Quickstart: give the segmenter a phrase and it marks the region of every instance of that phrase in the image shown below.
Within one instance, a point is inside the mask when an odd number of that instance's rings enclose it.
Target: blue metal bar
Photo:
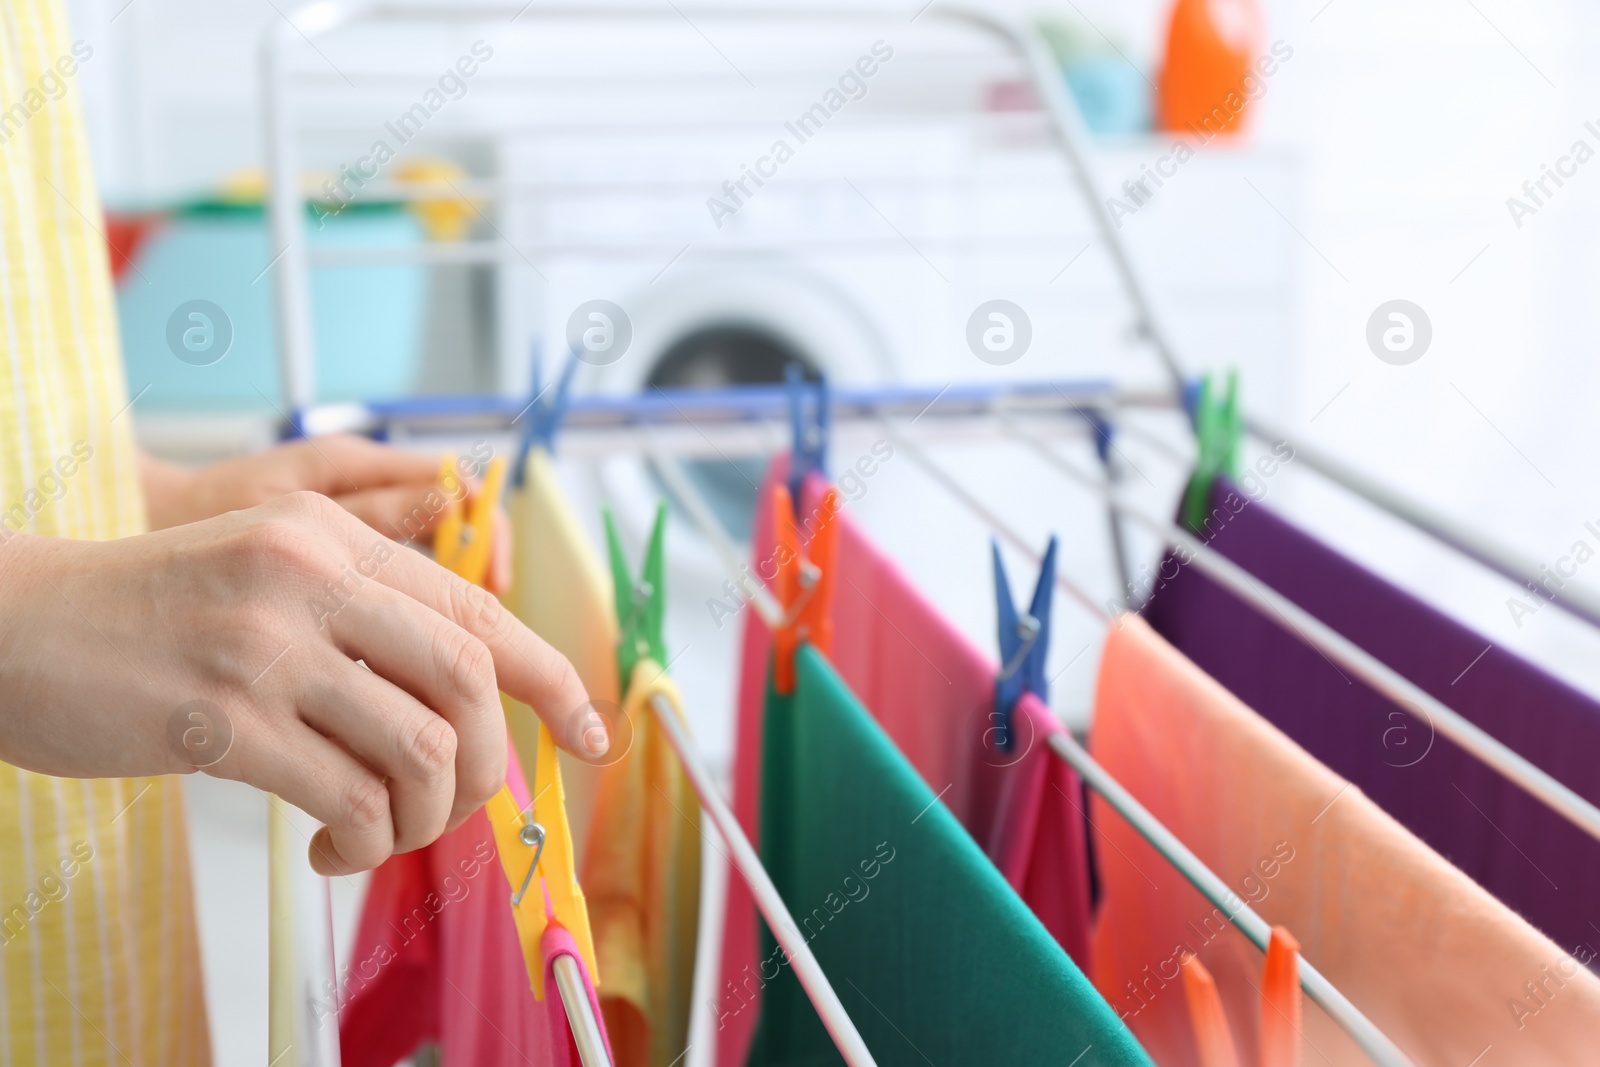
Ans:
[[[962,382],[943,385],[913,384],[831,389],[832,415],[847,418],[880,414],[886,409],[927,409],[932,414],[976,413],[1001,402],[1090,410],[1089,405],[1113,403],[1124,398],[1110,379],[1085,379],[1007,383]],[[572,397],[567,407],[566,424],[595,427],[682,423],[686,421],[782,421],[788,419],[788,387],[781,384],[730,386],[713,389],[660,388],[632,394],[591,393]],[[359,405],[321,405],[295,412],[295,424],[316,429],[330,417],[374,431],[396,422],[469,422],[509,425],[525,413],[531,400],[494,395],[456,395],[373,400]],[[1150,402],[1162,401],[1153,393]]]

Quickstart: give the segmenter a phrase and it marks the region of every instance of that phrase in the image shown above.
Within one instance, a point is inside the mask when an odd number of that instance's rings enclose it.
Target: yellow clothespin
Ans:
[[[575,861],[555,743],[541,719],[530,802],[524,810],[508,784],[485,806],[504,872],[511,890],[513,914],[535,999],[544,999],[544,966],[541,941],[551,917],[575,940],[594,985],[599,983],[586,902],[577,881]],[[468,509],[453,455],[444,456],[441,476],[450,500],[434,531],[434,556],[439,563],[475,584],[482,585],[488,571],[494,516],[505,481],[505,462],[498,456],[490,462],[481,487]]]
[[[498,506],[505,478],[505,461],[499,457],[494,458],[487,469],[481,489],[474,495],[468,509],[466,486],[457,469],[455,456],[448,453],[442,458],[440,480],[446,494],[447,503],[435,527],[433,542],[434,557],[439,564],[477,585],[483,585],[487,574],[495,511]]]
[[[535,998],[542,1001],[545,996],[542,939],[551,918],[573,937],[596,988],[600,985],[585,898],[576,878],[576,865],[555,745],[548,729],[541,724],[532,790],[533,799],[526,811],[521,811],[509,786],[503,788],[486,807],[514,903],[513,912]]]

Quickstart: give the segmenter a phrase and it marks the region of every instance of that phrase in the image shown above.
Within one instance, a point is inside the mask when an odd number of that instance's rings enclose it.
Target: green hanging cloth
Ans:
[[[796,655],[796,692],[781,696],[769,687],[765,708],[761,826],[762,861],[880,1067],[925,1067],[926,1063],[1020,1067],[1151,1064],[1141,1046],[819,653],[805,645]],[[748,1062],[751,1067],[819,1067],[844,1063],[771,934],[763,928],[761,1018]]]

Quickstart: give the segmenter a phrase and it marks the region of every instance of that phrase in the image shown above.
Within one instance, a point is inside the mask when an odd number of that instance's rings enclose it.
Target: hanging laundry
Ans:
[[[654,659],[641,658],[640,637],[646,640],[642,655],[666,659],[661,637],[664,590],[662,581],[661,532],[665,513],[658,512],[647,577],[654,584],[642,601],[635,604],[635,589],[618,557],[610,573],[595,551],[563,487],[546,446],[534,443],[524,456],[521,484],[509,498],[515,534],[514,589],[505,599],[515,615],[573,662],[614,742],[604,767],[562,756],[561,775],[568,788],[567,808],[601,977],[601,1003],[618,1067],[667,1067],[680,1058],[687,1044],[698,923],[700,860],[699,801],[646,704],[661,692],[676,708],[681,703],[675,688]],[[531,709],[508,702],[508,718],[520,752],[536,748],[538,721]],[[624,706],[619,707],[618,677],[631,679]]]
[[[340,1042],[343,1067],[390,1067],[425,1043],[437,1043],[444,1063],[492,1067],[581,1067],[554,975],[555,961],[563,955],[575,958],[598,1019],[602,1009],[575,939],[555,921],[547,924],[538,950],[544,966],[542,1001],[535,998],[509,900],[508,872],[503,869],[489,817],[483,809],[426,848],[392,857],[373,873],[341,993]],[[509,754],[508,781],[520,787],[523,804],[527,797],[515,751]]]
[[[596,709],[612,710],[621,702],[616,654],[617,624],[612,607],[612,583],[560,481],[549,452],[536,444],[525,453],[520,482],[508,495],[507,506],[513,529],[513,587],[503,599],[515,616],[572,663]],[[568,799],[567,812],[581,870],[601,770],[562,752],[560,768]],[[523,764],[533,766],[539,721],[531,709],[517,702],[507,706],[508,725]]]
[[[1075,772],[1047,749],[1048,736],[1064,729],[1051,711],[1031,693],[1023,695],[1014,712],[1011,748],[999,752],[992,742],[998,732],[993,699],[997,668],[920,593],[908,576],[841,513],[832,664],[880,725],[934,790],[946,789],[941,798],[1080,968],[1087,966],[1089,899],[1082,785]],[[807,482],[807,514],[816,508],[824,482],[817,476]]]
[[[1149,1064],[1138,1044],[941,802],[815,649],[805,644],[795,655],[796,690],[788,695],[769,692],[763,746],[762,861],[878,1063],[1008,1064]],[[761,1018],[748,1064],[818,1065],[843,1062],[780,948],[767,936],[754,982],[766,986]]]
[[[1589,1062],[1600,1027],[1600,980],[1385,814],[1355,787],[1321,765],[1164,641],[1139,616],[1124,615],[1113,624],[1100,668],[1091,748],[1100,763],[1264,919],[1294,932],[1306,958],[1418,1064],[1526,1065]],[[1259,1062],[1255,1038],[1261,953],[1108,806],[1091,799],[1102,897],[1094,944],[1094,982],[1163,1067],[1200,1064],[1179,981],[1181,956],[1196,953],[1215,978],[1245,1064]],[[1367,1064],[1347,1035],[1315,1005],[1305,1005],[1301,1022],[1306,1063]]]
[[[583,874],[599,966],[605,978],[601,1000],[618,1067],[668,1067],[681,1060],[688,1043],[700,901],[701,837],[699,802],[670,744],[656,724],[648,704],[657,694],[666,698],[682,720],[681,699],[674,684],[655,660],[643,659],[636,665],[623,713],[633,730],[632,750],[602,776]]]
[[[630,681],[614,743],[625,748],[601,771],[583,877],[596,942],[597,964],[604,978],[601,1000],[618,1067],[671,1067],[682,1060],[688,1041],[700,902],[701,833],[699,799],[648,705],[655,696],[664,697],[682,720],[680,695],[658,660],[666,658],[662,630],[665,601],[663,544],[666,508],[659,508],[640,582],[632,581],[610,515],[605,516],[619,614],[623,616],[615,655],[619,669]]]
[[[1394,703],[1302,642],[1275,617],[1237,598],[1196,569],[1169,556],[1145,616],[1159,633],[1234,694],[1573,955],[1593,962],[1600,953],[1600,844],[1492,768],[1439,734],[1423,713]],[[1203,530],[1213,548],[1593,803],[1600,803],[1600,704],[1436,611],[1290,524],[1224,479],[1215,484]]]
[[[1086,971],[1088,962],[1089,885],[1081,784],[1075,773],[1047,750],[1047,737],[1062,728],[1050,710],[1029,694],[1018,703],[1013,729],[1018,743],[1006,753],[992,750],[995,664],[943,618],[896,565],[841,512],[828,520],[839,523],[838,572],[834,592],[832,663],[839,674],[897,746],[996,865],[1062,947]],[[742,1065],[757,1013],[750,977],[757,972],[756,912],[747,888],[735,877],[729,881],[724,927],[717,1061],[723,1067]],[[735,810],[752,841],[757,841],[762,711],[771,638],[764,622],[746,610],[736,735]],[[769,471],[760,496],[752,540],[755,571],[770,578],[774,558],[770,500],[773,487],[786,481],[786,459],[781,457]],[[821,522],[822,478],[808,478],[802,497],[802,524]]]

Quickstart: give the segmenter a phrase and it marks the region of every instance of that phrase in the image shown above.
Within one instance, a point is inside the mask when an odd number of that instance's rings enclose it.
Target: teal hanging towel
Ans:
[[[797,684],[790,696],[768,690],[765,709],[761,827],[762,859],[812,950],[881,1067],[1003,1064],[1007,1067],[1151,1065],[1141,1046],[820,654],[806,645],[796,654]],[[818,1067],[844,1063],[775,941],[764,928],[758,982],[764,987],[760,1022],[749,1060],[750,1067]]]

